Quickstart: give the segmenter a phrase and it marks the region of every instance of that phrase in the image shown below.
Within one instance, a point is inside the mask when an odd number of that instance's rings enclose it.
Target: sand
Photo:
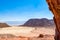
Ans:
[[[54,35],[55,35],[55,28],[54,27],[22,27],[21,25],[20,27],[7,27],[7,28],[0,28],[0,36],[1,34],[10,34],[16,36],[15,38],[17,38],[17,40],[18,40],[18,38],[21,38],[21,37],[26,37],[24,38],[25,39],[25,38],[29,38],[29,40],[54,40]],[[41,38],[39,37],[40,36],[40,34],[43,34],[43,37]],[[8,38],[7,39],[8,39]],[[12,38],[11,38],[12,39]],[[28,40],[28,39],[27,40]]]

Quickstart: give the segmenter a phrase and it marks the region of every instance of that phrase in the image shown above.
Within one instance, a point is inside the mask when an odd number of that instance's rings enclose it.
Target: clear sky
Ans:
[[[50,12],[47,5],[46,0],[0,0],[0,21],[25,21],[32,18],[45,18],[52,19],[53,17],[52,13]]]

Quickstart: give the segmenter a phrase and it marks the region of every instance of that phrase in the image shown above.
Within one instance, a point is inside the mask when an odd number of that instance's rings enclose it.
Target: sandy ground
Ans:
[[[0,28],[0,34],[11,34],[17,36],[26,37],[31,39],[28,40],[54,40],[54,38],[55,28],[53,27],[24,27],[20,26],[22,27],[10,27],[4,28]],[[43,33],[43,37],[41,38],[39,37],[41,33],[42,35]]]

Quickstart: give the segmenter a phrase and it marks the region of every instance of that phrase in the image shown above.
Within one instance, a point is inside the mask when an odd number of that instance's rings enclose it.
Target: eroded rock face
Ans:
[[[49,8],[52,12],[54,16],[54,21],[56,25],[56,29],[55,40],[60,40],[60,0],[46,0],[49,6]]]
[[[60,5],[60,0],[57,0],[58,5]]]

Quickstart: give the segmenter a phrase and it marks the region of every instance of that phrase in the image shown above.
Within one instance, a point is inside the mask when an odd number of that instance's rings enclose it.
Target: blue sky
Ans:
[[[25,21],[32,18],[45,18],[52,19],[53,17],[52,13],[50,12],[47,5],[46,0],[0,0],[0,21]]]

